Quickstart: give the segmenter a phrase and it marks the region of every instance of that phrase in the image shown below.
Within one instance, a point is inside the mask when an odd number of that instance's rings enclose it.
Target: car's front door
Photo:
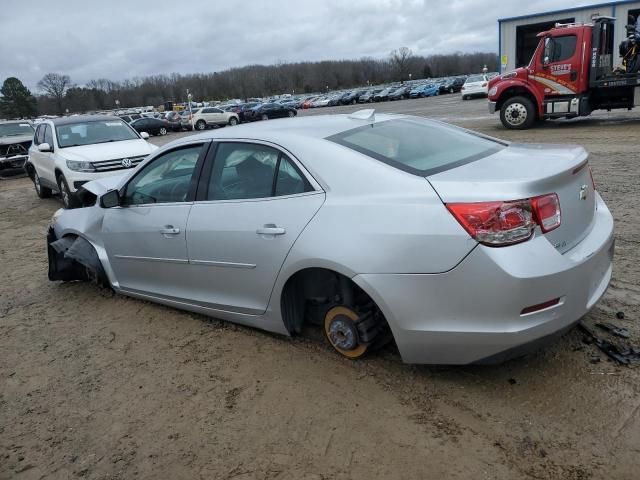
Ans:
[[[56,145],[54,145],[53,131],[52,126],[48,124],[44,124],[42,127],[44,128],[43,133],[43,143],[48,143],[52,151],[48,152],[39,152],[39,164],[38,169],[40,177],[45,179],[47,182],[51,183],[57,187],[55,180],[55,160],[54,156],[56,149]]]
[[[225,113],[223,110],[216,108],[211,108],[212,112],[210,116],[211,117],[211,121],[209,122],[216,124],[222,124],[226,123],[225,118]]]
[[[121,192],[121,206],[109,209],[105,212],[102,228],[102,234],[110,264],[120,288],[125,291],[168,298],[185,298],[184,277],[188,275],[189,266],[186,243],[186,229],[189,212],[193,203],[199,171],[210,143],[204,142],[180,147],[164,152],[143,167],[127,184]]]
[[[46,125],[41,123],[37,128],[34,136],[34,140],[29,150],[30,161],[35,167],[40,177],[43,177],[46,168],[44,164],[48,155],[39,151],[38,146],[42,143],[44,143],[44,136]]]
[[[205,183],[205,188],[198,191],[198,200],[192,207],[187,227],[187,245],[192,266],[188,280],[193,301],[207,307],[251,314],[260,314],[266,310],[276,277],[292,245],[324,201],[324,192],[315,187],[293,160],[273,147],[259,143],[226,142],[218,144],[214,160],[206,164],[201,184]]]

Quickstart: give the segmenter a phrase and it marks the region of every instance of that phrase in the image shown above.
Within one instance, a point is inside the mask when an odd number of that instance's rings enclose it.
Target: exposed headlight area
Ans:
[[[51,225],[54,225],[57,221],[60,216],[64,211],[64,210],[65,209],[61,208],[57,210],[56,210],[52,216],[51,221]]]
[[[74,171],[81,172],[95,172],[96,170],[94,166],[91,162],[85,161],[66,160],[66,164],[69,169]]]
[[[496,95],[497,91],[497,87],[492,87],[488,92],[488,96],[492,96]]]

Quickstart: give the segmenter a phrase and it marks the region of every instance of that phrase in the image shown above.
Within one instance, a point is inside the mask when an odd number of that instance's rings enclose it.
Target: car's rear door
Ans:
[[[198,142],[164,152],[142,167],[121,191],[121,206],[108,209],[105,213],[102,226],[102,235],[109,260],[120,288],[128,292],[168,298],[188,298],[184,280],[189,273],[186,239],[187,220],[193,203],[198,177],[210,142]]]
[[[191,210],[187,227],[187,246],[192,267],[186,280],[193,302],[212,308],[258,315],[266,310],[274,283],[287,254],[302,231],[324,202],[324,193],[293,159],[274,147],[266,144],[250,142],[222,142],[217,145],[215,154],[207,161],[198,192],[198,197]]]

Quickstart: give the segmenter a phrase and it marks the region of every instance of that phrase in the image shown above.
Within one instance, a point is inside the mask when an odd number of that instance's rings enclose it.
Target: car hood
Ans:
[[[33,140],[33,135],[21,135],[19,136],[10,136],[0,137],[0,145],[7,145],[11,144],[20,143]]]
[[[134,139],[130,140],[114,142],[62,148],[58,151],[67,159],[82,161],[100,161],[124,158],[125,157],[133,157],[146,156],[158,148],[142,139]]]
[[[101,178],[85,183],[82,187],[97,196],[99,196],[105,193],[110,190],[117,188],[125,177],[131,172],[129,170],[125,173]]]

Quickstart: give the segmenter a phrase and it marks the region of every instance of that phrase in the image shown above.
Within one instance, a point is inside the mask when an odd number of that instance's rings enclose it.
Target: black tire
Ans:
[[[292,111],[289,111],[288,113],[288,117],[291,118],[295,117],[296,116],[296,112]]]
[[[166,133],[168,133],[166,128],[165,127],[161,127],[159,130],[159,135],[164,136],[168,134]]]
[[[200,130],[205,130],[207,125],[206,126],[206,122],[203,120],[198,120],[195,125],[195,129]]]
[[[261,116],[261,120],[268,120],[269,118],[267,114],[265,113],[264,112]]]
[[[451,88],[449,88],[448,92],[451,94],[455,93],[454,92],[454,90],[451,86]]]
[[[351,102],[352,105],[355,105],[357,102],[354,98]]]
[[[516,130],[522,130],[530,128],[535,121],[536,114],[534,104],[529,98],[521,96],[515,96],[504,102],[500,110],[500,118],[502,123],[506,128]]]
[[[238,119],[235,117],[231,117],[228,122],[228,123],[230,126],[234,126],[238,124]]]
[[[52,189],[42,186],[40,182],[40,179],[35,168],[33,168],[31,178],[34,183],[34,187],[37,194],[39,198],[49,198],[52,194]]]
[[[462,95],[462,100],[464,101],[468,100],[468,97],[466,95]]]
[[[60,193],[61,198],[65,209],[73,209],[78,207],[79,205],[78,199],[76,197],[70,190],[67,182],[63,175],[59,175],[58,180],[58,185]]]

